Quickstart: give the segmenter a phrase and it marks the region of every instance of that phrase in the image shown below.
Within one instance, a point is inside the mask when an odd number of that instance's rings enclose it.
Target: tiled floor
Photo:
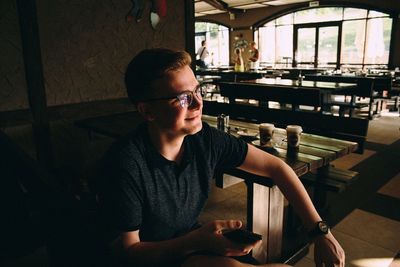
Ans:
[[[341,244],[346,252],[346,266],[367,267],[400,267],[400,221],[385,217],[360,209],[355,209],[333,228],[333,233]],[[379,144],[389,145],[400,139],[400,119],[397,113],[397,116],[387,116],[371,121],[367,141]],[[400,163],[398,166],[398,173],[383,186],[377,190],[378,194],[384,195],[400,201]],[[351,168],[359,163],[375,154],[377,152],[367,149],[363,155],[353,154],[336,161],[335,166],[343,168]],[[309,267],[314,266],[311,249],[307,256],[298,262],[295,267]],[[397,154],[398,162],[400,162],[400,150]],[[376,179],[379,179],[379,170],[376,173]],[[398,206],[397,214],[400,214],[400,206]]]
[[[396,198],[400,198],[400,191],[399,193],[400,187],[400,173],[397,175],[392,179],[384,186],[378,191],[378,193]],[[400,207],[399,208],[400,210]]]

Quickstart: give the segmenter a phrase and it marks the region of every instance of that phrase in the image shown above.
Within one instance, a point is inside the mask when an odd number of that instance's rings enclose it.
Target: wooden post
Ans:
[[[252,254],[255,259],[261,263],[268,263],[279,262],[281,259],[281,255],[283,232],[283,226],[284,198],[281,192],[277,186],[269,187],[255,183],[247,183],[248,189],[248,204],[247,221],[248,229],[263,236],[262,244],[253,250]]]
[[[194,39],[195,33],[195,26],[194,11],[195,13],[194,6],[194,1],[190,0],[186,0],[185,3],[185,48],[187,52],[191,55],[192,59],[192,68],[194,69],[196,68],[195,63],[196,55]]]
[[[53,166],[53,157],[49,124],[48,120],[46,94],[44,85],[42,61],[41,59],[40,40],[37,19],[36,0],[16,0],[19,19],[20,29],[23,52],[25,75],[27,86],[28,100],[33,119],[33,123],[32,126],[36,148],[37,158],[40,164],[47,169],[51,169]]]

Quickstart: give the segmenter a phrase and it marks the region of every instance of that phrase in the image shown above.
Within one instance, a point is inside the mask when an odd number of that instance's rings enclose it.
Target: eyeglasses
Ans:
[[[165,100],[177,99],[178,100],[181,107],[184,108],[189,107],[192,103],[195,96],[199,99],[201,99],[206,95],[207,85],[205,84],[200,84],[196,86],[196,88],[192,91],[188,90],[184,91],[180,94],[175,96],[159,98],[153,98],[142,101],[144,102],[148,102],[152,101]]]

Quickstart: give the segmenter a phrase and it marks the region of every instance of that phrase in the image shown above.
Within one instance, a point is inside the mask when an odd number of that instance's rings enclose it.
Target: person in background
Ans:
[[[259,66],[259,52],[257,48],[256,47],[256,41],[255,43],[254,41],[250,43],[250,52],[251,54],[248,60],[250,61],[250,68],[253,69],[257,69]]]
[[[130,133],[116,141],[106,154],[102,163],[103,185],[99,195],[99,203],[110,228],[116,231],[124,255],[123,260],[133,266],[173,266],[194,267],[198,266],[239,267],[252,266],[256,261],[248,254],[260,241],[245,245],[231,241],[224,236],[223,232],[243,227],[241,220],[215,220],[203,225],[198,224],[198,218],[210,193],[214,170],[237,168],[260,176],[271,177],[297,212],[308,230],[315,231],[321,220],[301,182],[291,168],[280,159],[243,141],[213,127],[202,121],[203,96],[204,88],[196,79],[190,66],[191,60],[190,55],[184,51],[180,51],[158,48],[144,50],[134,57],[128,66],[125,75],[125,82],[129,97],[145,121]],[[324,263],[328,266],[344,266],[344,251],[330,232],[315,234],[315,254],[318,265]],[[281,264],[264,264],[263,266],[288,266]]]
[[[239,72],[244,72],[245,69],[244,62],[242,55],[241,49],[240,48],[236,48],[235,51],[235,58],[234,63],[235,63],[234,67],[234,71]]]
[[[210,54],[207,48],[207,43],[204,39],[201,43],[201,47],[198,50],[196,54],[198,57],[198,59],[196,61],[196,65],[200,67],[201,68],[207,68],[207,60]]]

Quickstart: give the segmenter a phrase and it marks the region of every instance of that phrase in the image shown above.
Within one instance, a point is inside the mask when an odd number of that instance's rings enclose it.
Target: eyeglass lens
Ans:
[[[194,96],[194,94],[196,94],[198,98],[202,98],[204,94],[205,90],[204,86],[203,85],[199,85],[195,90],[190,92],[186,92],[178,96],[177,97],[179,101],[180,104],[183,108],[188,107],[192,104]]]

